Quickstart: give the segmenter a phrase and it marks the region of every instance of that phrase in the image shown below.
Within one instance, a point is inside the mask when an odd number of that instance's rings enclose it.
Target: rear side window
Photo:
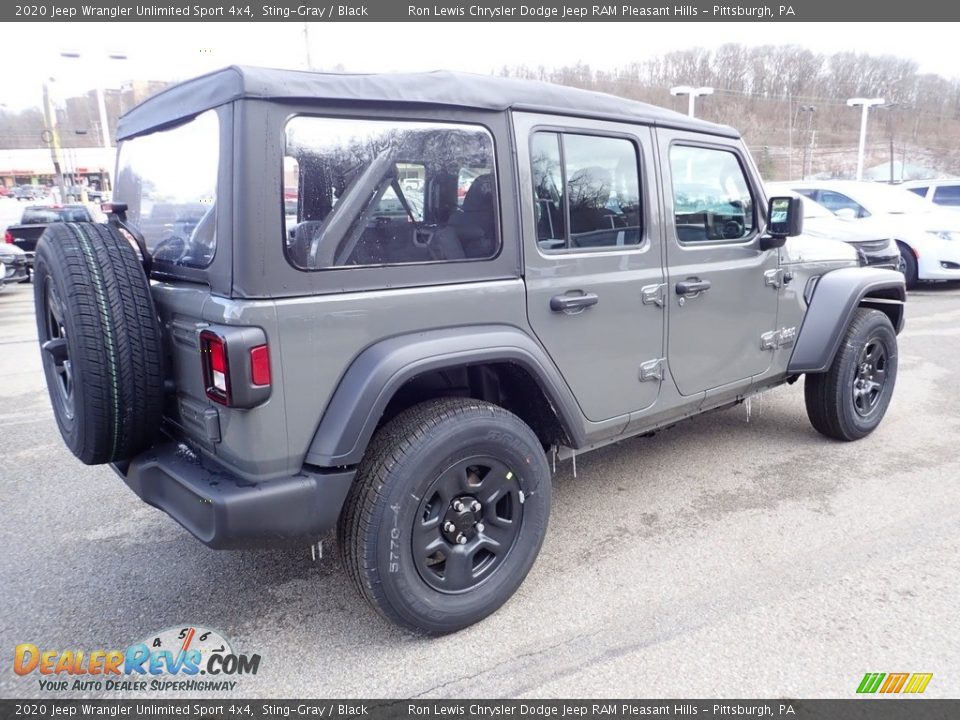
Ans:
[[[960,206],[960,185],[944,185],[936,188],[934,193],[933,200],[935,204],[951,206]]]
[[[563,133],[539,132],[531,137],[531,163],[538,246],[547,252],[639,246],[642,236],[642,217],[637,149],[628,139]]]
[[[90,213],[83,207],[50,208],[42,207],[25,209],[21,221],[22,224],[47,224],[61,222],[87,222],[91,221]]]
[[[285,213],[284,242],[287,258],[297,269],[312,270],[348,267],[485,260],[497,256],[500,246],[497,189],[492,135],[484,128],[472,125],[409,121],[380,121],[299,116],[290,120],[286,128],[283,176]]]
[[[755,226],[753,198],[741,164],[733,152],[711,148],[677,145],[670,148],[671,175],[673,186],[675,224],[678,241],[685,242],[741,241],[751,234]]]
[[[188,267],[202,268],[210,264],[216,251],[216,198],[219,163],[219,119],[214,111],[208,111],[177,127],[124,141],[119,148],[118,173],[115,199],[128,205],[127,218],[143,235],[149,252],[155,261]]]

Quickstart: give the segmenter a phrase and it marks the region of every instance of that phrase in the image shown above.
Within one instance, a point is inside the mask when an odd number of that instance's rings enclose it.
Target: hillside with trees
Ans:
[[[697,117],[735,126],[742,132],[766,178],[777,179],[800,178],[804,164],[806,175],[850,176],[855,168],[861,110],[845,105],[851,97],[883,97],[889,106],[870,110],[866,166],[890,162],[891,151],[897,164],[926,166],[944,174],[960,174],[960,80],[920,72],[915,62],[891,56],[876,56],[847,52],[825,56],[797,46],[747,46],[729,43],[714,50],[700,49],[681,50],[613,70],[581,64],[559,68],[503,67],[498,72],[504,76],[532,78],[624,96],[686,112],[686,98],[671,97],[669,88],[678,84],[713,87],[715,94],[697,99]]]

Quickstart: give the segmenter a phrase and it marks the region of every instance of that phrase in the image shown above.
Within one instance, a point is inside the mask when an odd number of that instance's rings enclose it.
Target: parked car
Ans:
[[[960,179],[942,179],[940,180],[908,181],[899,186],[915,194],[919,197],[939,207],[952,210],[960,210]]]
[[[847,242],[855,249],[861,265],[865,265],[902,271],[902,261],[897,243],[892,237],[878,237],[877,234],[861,230],[853,223],[841,219],[808,197],[803,196],[787,188],[785,183],[768,183],[767,188],[772,194],[793,196],[801,198],[803,204],[804,222],[803,235],[814,238]]]
[[[459,630],[491,614],[518,590],[545,538],[551,502],[551,458],[562,460],[629,437],[641,436],[804,376],[806,405],[811,424],[825,436],[850,442],[873,432],[886,412],[897,376],[897,334],[903,326],[904,277],[890,270],[860,267],[849,245],[825,243],[813,263],[780,251],[802,228],[802,206],[795,197],[768,197],[738,131],[637,102],[550,84],[448,73],[343,76],[235,67],[182,83],[145,101],[120,119],[115,204],[108,224],[50,224],[37,248],[35,302],[43,369],[58,426],[69,449],[85,464],[109,463],[130,489],[212,547],[314,543],[335,526],[347,574],[376,611],[406,628],[431,635]],[[154,197],[175,198],[170,215],[208,195],[213,202],[188,232],[142,222]],[[301,218],[290,245],[284,242],[284,157],[295,159]],[[397,179],[399,165],[423,169],[422,206],[414,209]],[[457,196],[464,168],[474,176],[460,203]],[[176,197],[168,186],[182,176],[191,183]]]
[[[42,234],[51,223],[75,222],[92,222],[96,219],[85,205],[78,204],[62,206],[28,206],[24,210],[19,224],[7,227],[4,237],[5,244],[15,246],[25,252],[29,268],[32,270],[36,244]]]
[[[822,205],[839,217],[852,221],[857,228],[880,236],[893,236],[898,244],[902,260],[902,268],[908,288],[916,287],[920,280],[960,280],[960,214],[937,208],[900,187],[874,183],[838,180],[832,181],[784,183],[790,188]]]
[[[29,278],[26,252],[25,253],[14,245],[0,244],[0,263],[4,265],[3,280],[7,283],[13,283],[26,282]]]
[[[19,200],[36,200],[44,195],[38,186],[30,185],[19,185],[12,187],[9,196]]]

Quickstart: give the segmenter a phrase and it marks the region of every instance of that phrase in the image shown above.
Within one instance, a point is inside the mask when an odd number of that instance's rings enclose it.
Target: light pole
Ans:
[[[105,102],[105,93],[99,82],[95,89],[100,121],[101,141],[104,152],[103,167],[107,169],[103,178],[105,187],[101,187],[101,190],[112,190],[110,179],[109,169],[113,162],[113,151],[110,140],[109,126]],[[127,59],[127,54],[120,52],[109,52],[106,56],[107,60],[123,61]],[[60,56],[67,59],[79,59],[83,56],[77,51],[61,51]]]
[[[694,87],[682,85],[670,88],[671,95],[676,96],[688,95],[688,116],[694,117],[695,107],[695,98],[700,96],[711,95],[715,92],[712,87]]]
[[[863,172],[868,111],[870,107],[882,105],[886,102],[883,98],[852,98],[847,100],[847,105],[851,107],[861,107],[861,121],[856,179],[858,181],[862,180]]]

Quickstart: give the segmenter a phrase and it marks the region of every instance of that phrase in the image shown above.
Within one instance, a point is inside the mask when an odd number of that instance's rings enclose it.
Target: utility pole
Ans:
[[[303,24],[303,38],[305,55],[306,67],[307,71],[313,71],[314,69],[311,57],[310,50],[309,24],[305,22]]]
[[[683,85],[670,88],[671,95],[676,96],[680,96],[684,95],[688,96],[688,117],[695,117],[695,101],[696,97],[711,95],[715,92],[712,87],[694,87]]]
[[[861,123],[859,141],[858,158],[856,176],[856,180],[862,181],[865,150],[865,146],[868,112],[870,107],[883,105],[886,101],[882,98],[852,98],[847,100],[847,105],[851,107],[861,107]]]
[[[60,142],[55,109],[52,104],[49,87],[49,80],[44,80],[43,85],[43,105],[46,128],[42,139],[50,145],[51,157],[55,173],[55,177],[60,193],[60,203],[66,203],[66,194],[60,160]]]
[[[809,148],[811,152],[811,166],[812,164],[812,155],[814,131],[812,130],[813,117],[816,112],[816,107],[812,105],[801,105],[798,109],[798,113],[803,112],[809,113],[807,125],[807,133],[810,135]],[[808,144],[804,144],[803,150],[801,170],[801,178],[803,181],[806,177],[807,160]]]
[[[787,87],[788,113],[788,179],[793,180],[793,144],[792,140],[794,119],[793,120],[792,103],[792,98],[789,87]]]

